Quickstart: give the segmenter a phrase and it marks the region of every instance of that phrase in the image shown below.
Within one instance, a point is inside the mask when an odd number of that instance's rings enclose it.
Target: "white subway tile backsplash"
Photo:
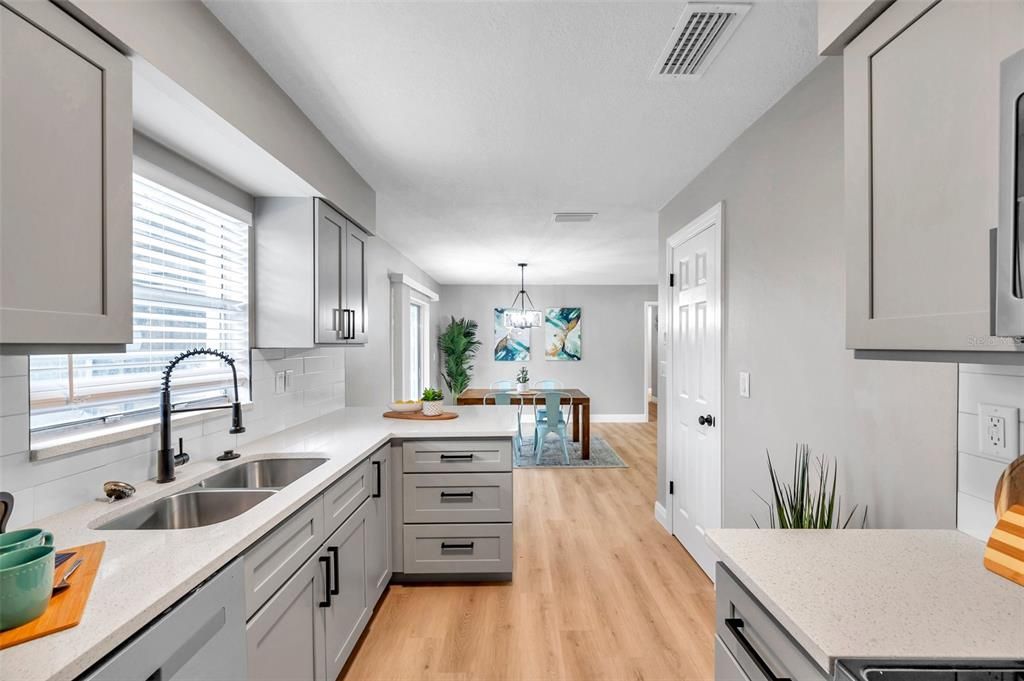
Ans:
[[[31,461],[29,457],[27,357],[8,356],[0,359],[0,489],[15,490],[15,513],[10,527],[26,526],[41,518],[101,496],[103,482],[114,479],[138,482],[155,476],[155,453],[159,443],[156,433],[40,461]],[[214,459],[226,449],[241,449],[249,443],[345,406],[345,348],[314,348],[305,350],[260,349],[252,351],[252,407],[245,410],[242,418],[247,431],[239,435],[229,435],[230,413],[226,411],[213,413],[198,421],[174,426],[172,446],[177,447],[178,437],[184,438],[185,449],[195,461]],[[278,371],[291,371],[287,393],[274,395],[274,374]]]
[[[28,381],[26,376],[7,376],[0,378],[0,415],[11,415],[28,413]]]
[[[28,372],[28,356],[24,355],[9,355],[7,356],[0,356],[0,377],[26,376]]]
[[[29,417],[28,413],[0,416],[0,457],[20,452],[26,452],[29,448]]]
[[[1024,367],[1015,366],[963,364],[959,370],[958,465],[957,527],[962,531],[982,540],[987,540],[996,520],[992,502],[995,484],[1007,462],[980,455],[978,403],[1019,407],[1024,417]],[[1024,419],[1013,425],[1021,435],[1020,443],[1024,443]]]

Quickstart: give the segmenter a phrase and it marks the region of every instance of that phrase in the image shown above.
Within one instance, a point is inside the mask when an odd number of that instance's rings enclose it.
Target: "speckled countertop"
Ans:
[[[955,658],[1024,659],[1024,588],[986,570],[981,563],[985,544],[955,530],[840,530],[836,531],[719,529],[707,531],[707,541],[728,567],[790,633],[822,669],[830,671],[836,659],[855,657],[946,659]]]
[[[80,625],[0,652],[0,679],[24,681],[73,679],[210,576],[387,441],[396,438],[471,437],[509,437],[515,432],[515,407],[455,407],[461,418],[435,422],[383,419],[380,408],[346,408],[280,432],[241,449],[242,458],[229,463],[205,462],[193,463],[177,469],[178,481],[163,486],[150,481],[137,485],[137,493],[129,500],[112,504],[98,500],[36,522],[54,533],[59,547],[106,541],[105,553]],[[265,458],[269,456],[322,455],[330,460],[237,518],[205,527],[185,530],[151,531],[102,531],[89,528],[159,498],[190,486],[215,470],[231,467],[251,458]]]

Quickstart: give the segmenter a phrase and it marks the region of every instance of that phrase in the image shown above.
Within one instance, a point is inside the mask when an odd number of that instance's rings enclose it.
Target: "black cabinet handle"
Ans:
[[[330,595],[339,595],[340,591],[339,568],[339,548],[336,546],[331,546],[326,550],[333,555],[333,578],[334,586],[330,591]]]
[[[714,426],[716,421],[712,415],[708,414],[707,416],[702,415],[698,417],[698,421],[699,425],[703,425]]]
[[[461,461],[472,460],[474,456],[471,452],[468,454],[441,454],[439,458],[442,461]]]
[[[356,323],[355,310],[346,308],[343,309],[344,321],[344,332],[343,339],[348,340],[355,339],[356,335],[355,330]]]
[[[474,497],[474,491],[462,492],[449,492],[443,491],[439,493],[442,499],[447,498],[470,498],[470,499]]]
[[[331,560],[330,556],[319,556],[318,561],[325,564],[324,576],[325,594],[325,600],[318,603],[319,607],[323,608],[330,607],[331,603],[330,576],[331,576],[330,565]]]
[[[743,620],[739,618],[725,618],[725,623],[748,656],[754,663],[762,675],[769,681],[792,681],[787,677],[776,677],[765,661],[754,648],[747,638],[743,634],[742,630],[744,626]]]
[[[377,461],[373,461],[372,464],[375,468],[376,474],[376,491],[370,496],[373,498],[380,498],[382,495],[381,466],[381,462]]]
[[[450,550],[468,550],[472,551],[474,547],[474,542],[460,543],[448,543],[442,541],[441,546],[441,551]]]

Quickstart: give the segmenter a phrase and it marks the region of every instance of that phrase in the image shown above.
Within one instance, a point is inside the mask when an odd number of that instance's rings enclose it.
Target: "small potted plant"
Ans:
[[[522,366],[519,371],[517,377],[517,393],[524,393],[528,391],[529,385],[529,374],[526,366]]]
[[[427,388],[423,390],[422,399],[422,411],[425,416],[440,416],[443,412],[443,395],[441,391],[433,388]]]

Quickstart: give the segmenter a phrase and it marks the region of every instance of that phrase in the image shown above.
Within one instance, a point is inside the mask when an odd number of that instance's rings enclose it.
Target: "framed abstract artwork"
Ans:
[[[547,360],[558,361],[580,361],[582,357],[582,309],[578,307],[560,307],[556,308],[547,308],[545,318],[545,356]]]
[[[494,361],[520,362],[530,360],[530,329],[509,329],[504,326],[504,316],[505,308],[494,308]]]

